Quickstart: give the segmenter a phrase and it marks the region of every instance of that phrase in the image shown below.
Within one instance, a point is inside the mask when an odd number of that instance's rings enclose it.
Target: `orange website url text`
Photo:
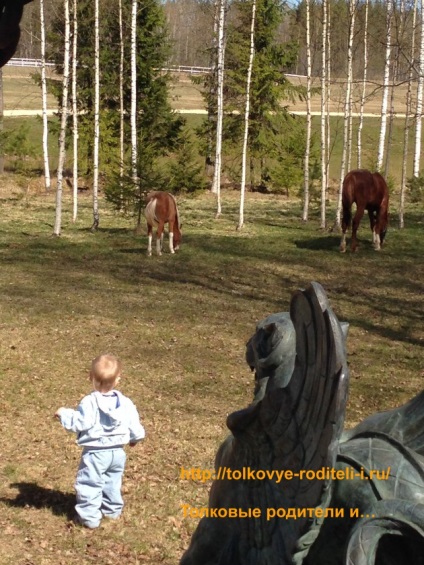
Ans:
[[[351,468],[341,469],[337,469],[330,467],[323,467],[317,470],[310,470],[302,469],[296,472],[288,469],[272,469],[260,470],[249,467],[243,467],[239,469],[234,469],[224,466],[220,466],[216,470],[204,469],[196,467],[186,468],[181,466],[180,473],[180,479],[204,482],[212,480],[244,481],[251,480],[263,481],[265,480],[274,481],[277,485],[283,481],[300,480],[353,480],[357,479],[364,480],[388,480],[390,475],[390,468],[367,470],[362,467],[358,470]]]

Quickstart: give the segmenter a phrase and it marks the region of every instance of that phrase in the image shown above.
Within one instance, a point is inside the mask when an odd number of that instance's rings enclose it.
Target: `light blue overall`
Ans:
[[[98,527],[103,516],[116,519],[120,516],[124,505],[121,493],[122,479],[127,455],[122,447],[129,443],[136,443],[145,437],[145,431],[140,421],[136,407],[129,398],[114,390],[105,394],[95,391],[83,398],[76,410],[63,408],[59,412],[59,418],[64,428],[77,433],[77,443],[84,448],[75,483],[77,503],[75,508],[80,522],[90,528]]]

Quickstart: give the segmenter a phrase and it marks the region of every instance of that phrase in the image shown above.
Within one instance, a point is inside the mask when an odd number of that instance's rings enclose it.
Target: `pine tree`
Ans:
[[[296,132],[296,137],[300,144],[301,151],[289,156],[289,160],[296,159],[298,168],[302,170],[305,142],[305,133],[299,137],[298,122],[303,124],[305,120],[292,117],[283,106],[284,100],[294,100],[305,95],[305,89],[291,84],[284,74],[286,69],[294,65],[297,49],[295,43],[281,44],[278,39],[278,31],[284,17],[284,9],[282,4],[276,0],[258,0],[256,14],[254,50],[255,54],[252,71],[250,94],[248,149],[251,189],[255,186],[271,191],[280,186],[279,171],[276,165],[277,161],[283,159],[292,148],[293,136],[289,144],[285,144],[285,138],[292,127]],[[246,86],[250,49],[250,33],[252,13],[251,3],[236,0],[232,5],[233,12],[227,33],[226,50],[226,64],[224,139],[227,152],[236,150],[241,157],[244,126],[244,117],[240,112],[240,108],[245,108]],[[209,119],[197,132],[206,139],[214,122]],[[208,98],[211,90],[205,85],[205,95],[208,107],[213,107]],[[240,178],[241,162],[234,173]],[[296,177],[295,184],[300,181]]]
[[[172,151],[178,146],[184,119],[172,111],[168,98],[170,76],[162,71],[168,59],[170,48],[163,9],[158,0],[146,0],[137,13],[137,129],[139,153],[137,160],[138,168],[148,163],[154,177],[158,159]],[[99,65],[101,74],[100,97],[100,129],[101,139],[99,159],[103,178],[108,182],[118,172],[121,159],[120,140],[121,122],[120,100],[121,36],[118,3],[112,0],[103,0],[101,4],[102,12],[100,31]],[[80,169],[84,175],[92,175],[93,153],[94,103],[94,3],[90,0],[78,0],[78,108],[80,112],[79,131],[79,149]],[[130,57],[124,60],[124,75],[128,79],[124,81],[122,94],[126,120],[125,127],[126,165],[130,168],[130,128],[129,120],[131,104]],[[52,50],[49,58],[56,61],[60,73],[63,62],[58,55],[63,49],[63,21],[61,15],[54,23],[51,39]],[[122,31],[125,53],[130,53],[131,2],[122,3]],[[132,208],[138,213],[143,192],[149,190],[151,186],[143,186],[133,197]],[[127,200],[127,212],[130,205]]]

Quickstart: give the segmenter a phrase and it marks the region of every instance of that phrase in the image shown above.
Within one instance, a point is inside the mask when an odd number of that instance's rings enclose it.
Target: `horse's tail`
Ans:
[[[170,193],[168,193],[172,200],[174,201],[176,214],[177,222],[178,229],[180,230],[181,226],[179,212],[176,199],[174,195]]]
[[[345,224],[346,229],[350,228],[352,217],[351,211],[353,202],[353,185],[355,181],[354,177],[349,173],[344,179],[342,187],[342,221],[344,226]]]

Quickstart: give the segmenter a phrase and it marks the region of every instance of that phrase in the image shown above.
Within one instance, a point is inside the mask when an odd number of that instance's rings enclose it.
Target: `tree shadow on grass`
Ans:
[[[118,227],[114,228],[108,227],[98,227],[94,232],[90,226],[85,226],[87,227],[82,227],[78,229],[79,232],[84,233],[102,233],[112,235],[126,235],[130,234],[131,235],[135,230],[130,228],[124,227]]]
[[[0,501],[12,507],[23,508],[27,507],[40,509],[43,508],[49,508],[56,516],[65,515],[70,521],[75,513],[74,507],[76,502],[75,495],[70,493],[65,493],[60,491],[39,486],[35,483],[21,482],[17,483],[12,483],[10,486],[19,490],[19,492],[14,499],[0,497]]]
[[[327,236],[323,235],[322,237],[307,239],[309,240],[298,240],[294,241],[296,247],[303,249],[318,250],[329,250],[338,249],[340,241],[340,237],[336,238],[335,236]]]
[[[339,250],[341,240],[341,236],[326,236],[304,240],[300,240],[294,241],[296,247],[303,249],[316,250],[322,251],[323,250]],[[362,249],[375,251],[371,239],[358,239],[358,251]],[[347,240],[347,252],[351,252],[350,244],[351,242],[350,236]]]

